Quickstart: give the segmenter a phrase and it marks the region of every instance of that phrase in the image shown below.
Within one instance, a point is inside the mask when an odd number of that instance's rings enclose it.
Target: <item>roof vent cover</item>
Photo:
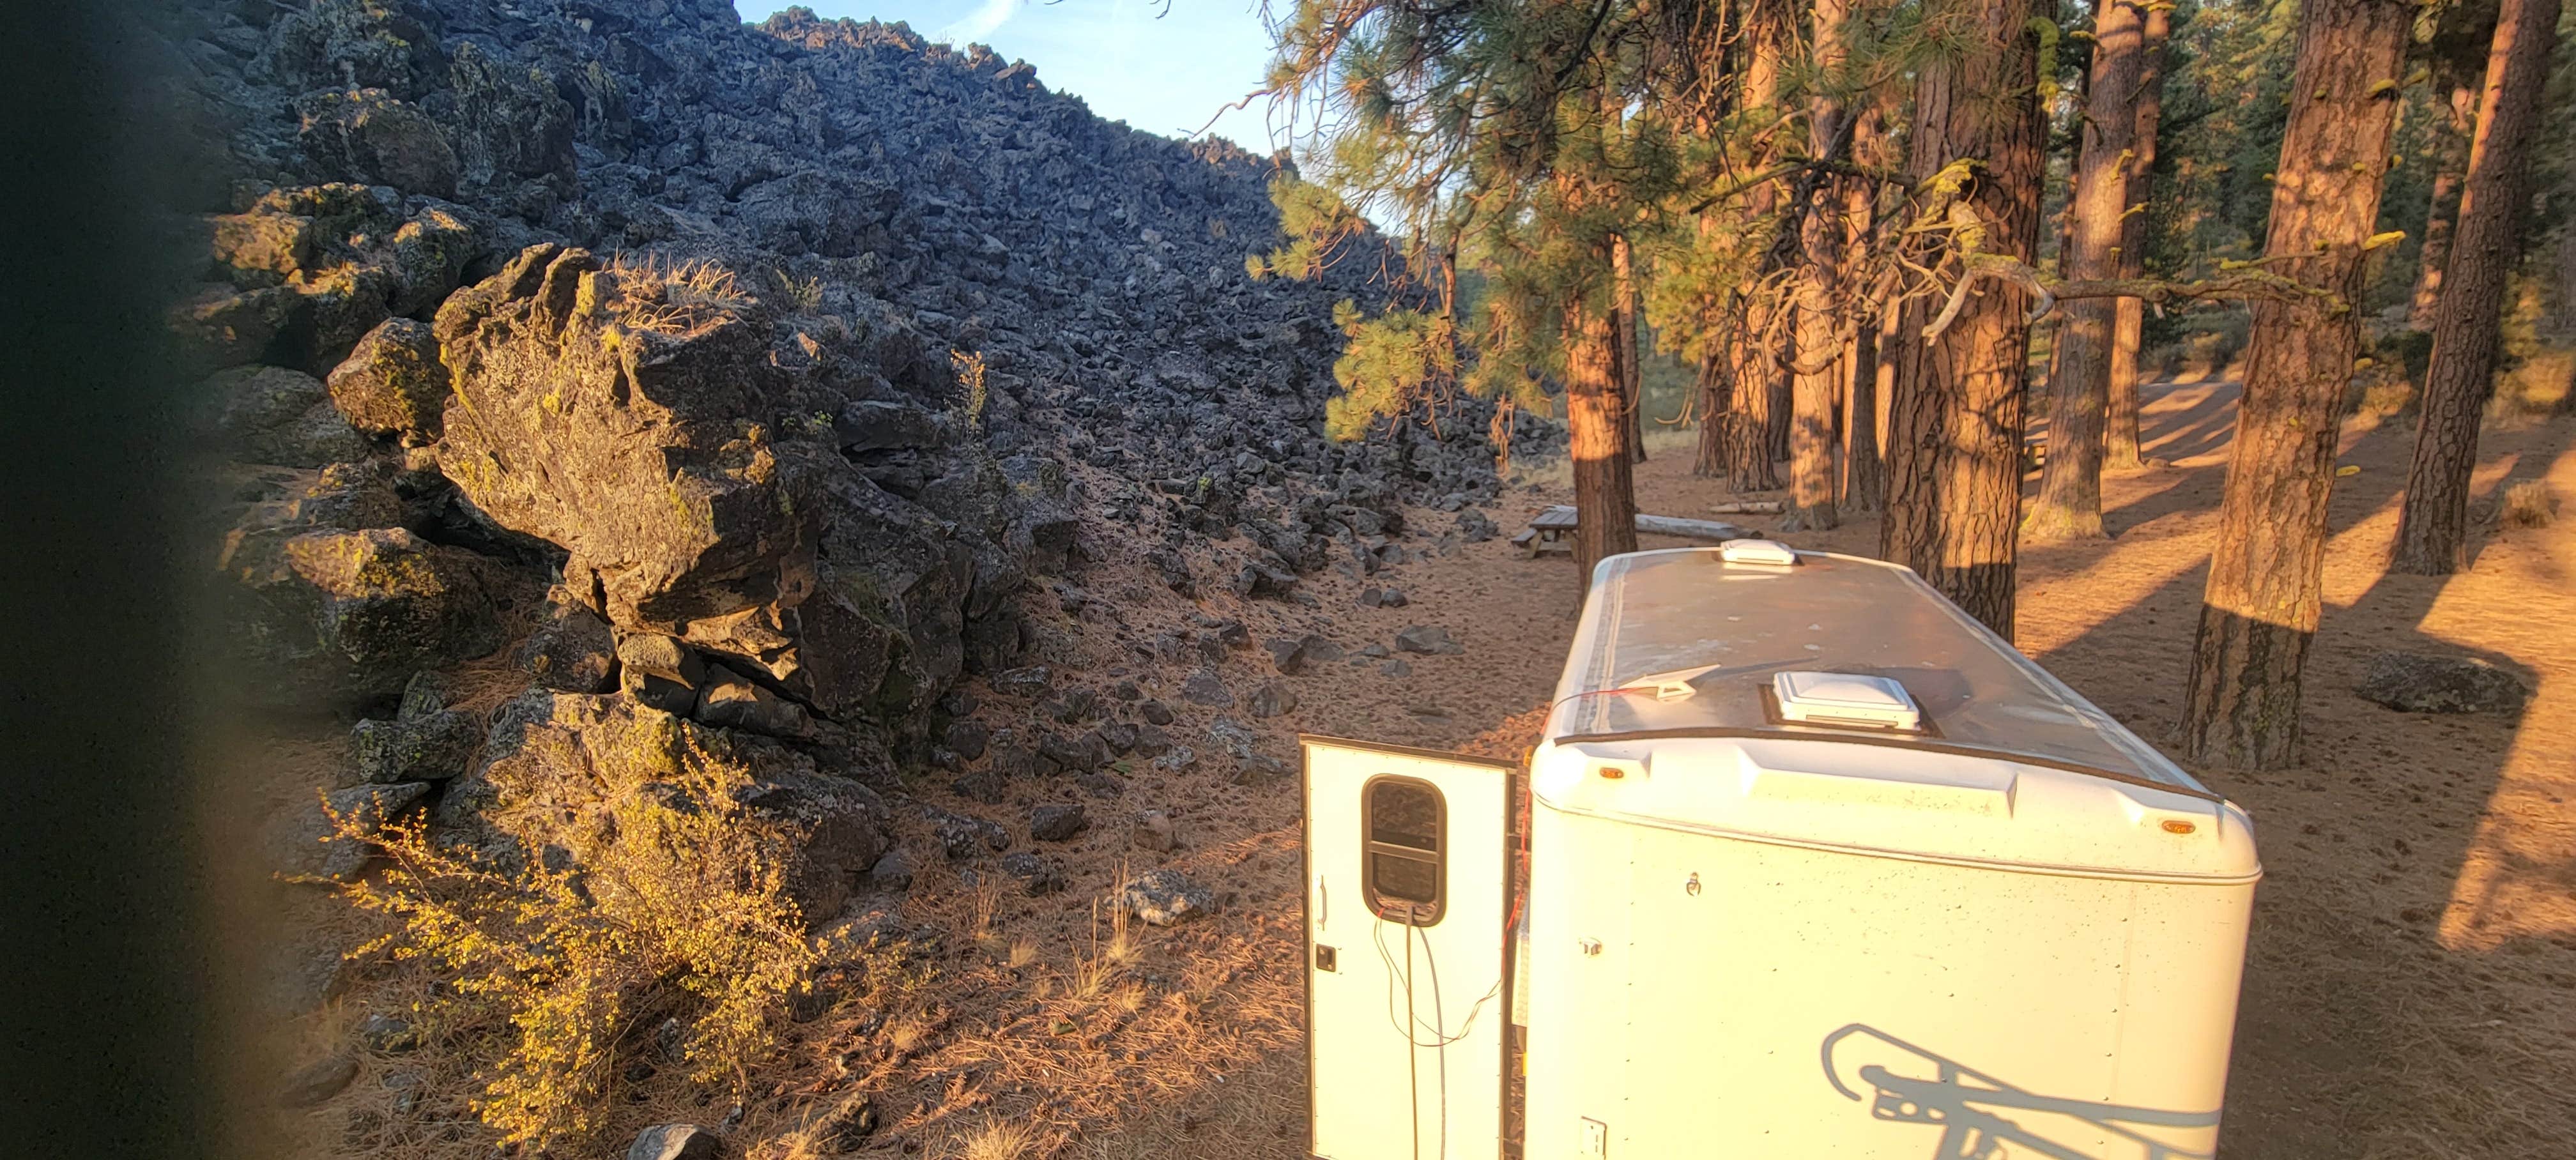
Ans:
[[[1783,719],[1788,722],[1909,732],[1922,731],[1922,713],[1902,684],[1895,679],[1868,675],[1812,671],[1785,671],[1774,674],[1773,691]]]
[[[1719,546],[1720,559],[1729,564],[1754,564],[1778,566],[1793,566],[1799,563],[1796,553],[1785,544],[1768,539],[1746,538],[1726,541]]]

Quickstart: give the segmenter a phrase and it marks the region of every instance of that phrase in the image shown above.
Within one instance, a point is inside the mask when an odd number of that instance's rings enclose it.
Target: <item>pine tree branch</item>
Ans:
[[[2331,311],[2343,307],[2338,295],[2262,269],[2240,269],[2209,278],[2178,282],[2153,278],[2065,280],[2047,277],[2020,261],[1993,255],[1968,255],[1967,271],[1953,286],[1944,307],[1922,332],[1926,341],[1935,339],[1951,325],[1977,283],[1987,280],[2022,287],[2038,299],[2028,319],[2034,323],[2067,299],[2134,297],[2158,306],[2177,300],[2295,301],[2305,299],[2321,302]]]

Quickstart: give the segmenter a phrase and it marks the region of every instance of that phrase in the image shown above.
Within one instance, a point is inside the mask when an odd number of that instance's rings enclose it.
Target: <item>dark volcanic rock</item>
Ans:
[[[400,435],[409,440],[434,441],[440,433],[445,405],[450,393],[447,369],[440,364],[438,343],[429,325],[407,318],[392,318],[380,324],[361,338],[349,356],[331,371],[326,384],[331,401],[351,426],[371,433]]]
[[[723,1155],[722,1141],[709,1130],[690,1124],[675,1123],[651,1126],[642,1130],[625,1152],[625,1160],[716,1160]]]
[[[1183,698],[1193,704],[1221,708],[1232,707],[1235,698],[1214,670],[1201,670],[1188,678],[1184,683],[1182,691]]]
[[[492,590],[495,570],[489,561],[468,551],[429,543],[404,528],[299,532],[293,527],[236,531],[221,566],[238,582],[240,641],[265,672],[251,690],[256,697],[305,705],[343,704],[397,693],[414,673],[488,655],[504,640]]]
[[[739,823],[785,871],[785,893],[815,922],[841,911],[858,876],[891,849],[887,807],[874,791],[855,781],[818,772],[812,758],[777,742],[660,713],[619,697],[530,692],[496,712],[483,767],[464,782],[450,787],[437,812],[448,827],[498,850],[524,853],[552,845],[576,866],[593,859],[608,843],[651,839],[656,809],[685,809],[723,799],[740,808]]]
[[[1414,625],[1400,630],[1395,637],[1395,647],[1405,652],[1430,655],[1451,655],[1464,652],[1463,647],[1453,639],[1445,627]]]
[[[1135,917],[1151,926],[1171,926],[1212,912],[1215,907],[1214,894],[1175,869],[1155,869],[1139,874],[1121,890],[1119,900]]]
[[[2493,712],[2519,713],[2529,700],[2530,688],[2519,676],[2475,658],[2390,651],[2375,655],[2357,692],[2367,700],[2404,712],[2447,713]]]
[[[1270,718],[1294,711],[1298,703],[1296,692],[1284,683],[1274,680],[1264,683],[1251,699],[1248,707],[1254,718]]]
[[[1083,805],[1075,804],[1047,804],[1034,807],[1030,820],[1030,834],[1033,839],[1052,842],[1068,841],[1088,827],[1088,818]]]
[[[1019,881],[1029,895],[1041,895],[1063,891],[1067,885],[1067,877],[1062,863],[1056,859],[1028,852],[1005,854],[999,861],[999,866],[1004,873]]]

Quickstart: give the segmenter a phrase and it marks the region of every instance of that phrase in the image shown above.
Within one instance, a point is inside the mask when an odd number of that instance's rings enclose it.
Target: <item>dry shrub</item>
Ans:
[[[819,313],[824,291],[824,283],[820,276],[799,277],[783,267],[773,268],[773,277],[782,292],[802,313],[811,314]]]
[[[2557,510],[2557,501],[2547,483],[2541,480],[2525,480],[2511,485],[2504,490],[2499,509],[2501,520],[2508,526],[2528,528],[2545,527],[2553,521]]]
[[[993,1118],[974,1130],[956,1138],[951,1153],[958,1160],[1019,1160],[1030,1153],[1036,1141],[1037,1133],[1023,1121],[1009,1118]]]
[[[650,253],[639,258],[620,254],[609,267],[615,277],[616,297],[609,305],[620,322],[634,329],[669,334],[685,334],[753,307],[757,301],[740,287],[731,271],[710,259],[674,260]]]
[[[626,1050],[670,1016],[687,1028],[682,1054],[693,1082],[746,1087],[749,1068],[776,1050],[776,1026],[791,992],[803,987],[818,957],[782,888],[782,869],[742,825],[731,797],[712,785],[682,785],[670,796],[621,813],[618,841],[592,845],[575,866],[501,857],[432,841],[422,824],[400,824],[370,836],[359,818],[338,819],[339,840],[374,841],[392,857],[387,873],[343,888],[352,904],[392,920],[395,930],[354,952],[423,961],[447,983],[422,1011],[433,1031],[475,1054],[476,1113],[508,1143],[585,1140],[601,1130],[606,1091]]]
[[[961,393],[957,416],[968,430],[980,430],[988,403],[987,366],[982,353],[951,350],[951,362]]]
[[[2524,354],[2498,375],[2489,415],[2505,419],[2545,416],[2576,409],[2576,348],[2542,348]]]

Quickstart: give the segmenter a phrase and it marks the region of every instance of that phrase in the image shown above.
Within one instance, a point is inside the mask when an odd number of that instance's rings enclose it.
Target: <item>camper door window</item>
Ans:
[[[1444,907],[1445,863],[1442,836],[1445,831],[1445,800],[1433,784],[1414,778],[1381,775],[1362,786],[1363,825],[1366,836],[1363,853],[1363,887],[1372,911],[1384,920],[1425,927],[1436,924]]]

